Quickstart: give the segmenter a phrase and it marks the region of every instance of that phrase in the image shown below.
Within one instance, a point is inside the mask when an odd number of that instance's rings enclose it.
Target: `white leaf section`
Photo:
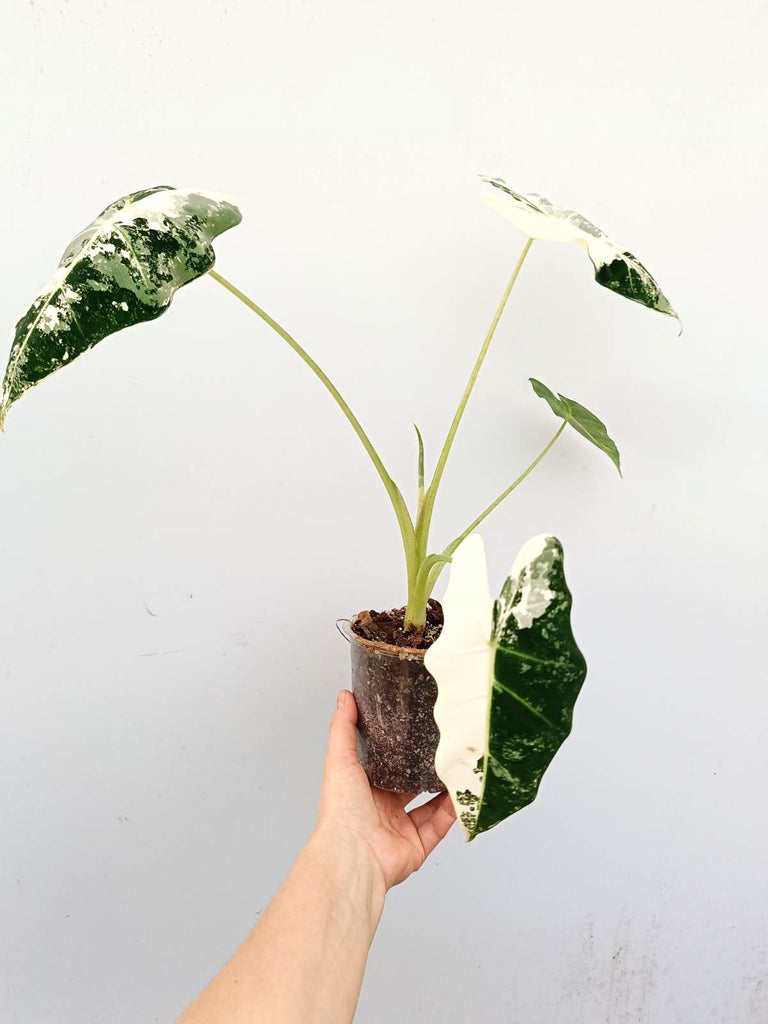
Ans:
[[[440,735],[435,761],[436,771],[450,794],[460,822],[469,836],[470,832],[465,815],[476,813],[482,788],[482,775],[477,763],[486,755],[491,691],[492,651],[490,643],[494,602],[489,591],[484,545],[481,536],[474,533],[459,546],[453,556],[449,582],[442,602],[445,615],[445,624],[437,641],[425,653],[425,666],[437,680],[438,694],[434,712]]]
[[[556,207],[540,194],[513,193],[497,187],[491,191],[481,193],[482,201],[513,222],[518,229],[530,238],[560,242],[575,242],[587,250],[595,267],[599,267],[622,255],[620,248],[597,227],[577,212]]]
[[[482,200],[513,223],[519,230],[530,238],[562,242],[575,242],[586,251],[593,265],[597,282],[617,294],[679,320],[677,314],[648,270],[633,254],[622,248],[585,217],[575,211],[556,206],[543,196],[516,192],[501,179],[484,177],[482,181],[491,186],[490,191],[481,193]]]
[[[552,536],[548,534],[541,534],[527,541],[518,552],[509,575],[511,578],[519,580],[519,590],[515,593],[516,603],[511,609],[500,608],[500,619],[511,613],[520,629],[530,628],[535,620],[543,615],[557,595],[549,586],[548,565],[540,560]]]

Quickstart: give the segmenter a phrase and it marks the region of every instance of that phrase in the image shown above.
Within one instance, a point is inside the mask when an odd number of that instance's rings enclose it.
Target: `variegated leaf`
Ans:
[[[435,760],[436,772],[445,784],[469,840],[533,801],[545,770],[570,731],[573,707],[586,674],[586,665],[570,628],[571,596],[564,578],[562,547],[555,537],[544,535],[531,539],[520,552],[496,602],[489,595],[483,543],[479,535],[471,535],[455,552],[443,604],[445,623],[437,641],[426,651],[425,664],[437,681],[438,695],[434,715],[441,734]]]
[[[621,248],[591,222],[575,211],[556,207],[541,195],[517,193],[501,179],[482,177],[483,181],[492,187],[491,191],[482,193],[481,198],[490,206],[512,221],[519,230],[531,238],[565,242],[576,242],[586,249],[595,270],[595,281],[620,295],[679,320],[677,314],[650,273],[633,254]]]
[[[578,432],[608,456],[614,464],[621,476],[620,456],[616,444],[608,434],[604,423],[588,409],[577,402],[560,394],[556,397],[548,387],[534,378],[529,378],[535,393],[546,401],[554,413],[565,420]]]
[[[218,194],[161,186],[128,195],[109,205],[94,222],[77,235],[65,251],[56,272],[18,322],[0,397],[0,428],[10,407],[23,393],[109,335],[128,326],[157,318],[167,309],[177,289],[212,268],[215,258],[211,243],[217,235],[240,222],[241,214],[233,201]]]

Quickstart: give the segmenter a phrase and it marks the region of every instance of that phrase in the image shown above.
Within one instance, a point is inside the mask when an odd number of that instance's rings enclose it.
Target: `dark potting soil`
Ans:
[[[416,649],[426,649],[439,637],[444,621],[442,605],[436,599],[430,599],[427,605],[425,626],[415,629],[404,630],[405,607],[378,612],[373,610],[365,610],[358,613],[351,626],[352,630],[358,635],[367,640],[402,647]]]

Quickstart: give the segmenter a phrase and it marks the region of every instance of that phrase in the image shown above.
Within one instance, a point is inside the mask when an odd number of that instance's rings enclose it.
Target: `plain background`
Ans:
[[[526,383],[531,374],[595,409],[621,447],[626,479],[573,432],[483,529],[495,590],[524,539],[547,529],[562,538],[574,600],[574,628],[590,668],[569,739],[532,806],[468,847],[455,830],[420,875],[393,893],[370,959],[357,1019],[362,1024],[486,1021],[503,1024],[742,1024],[768,1020],[768,828],[766,824],[768,689],[765,672],[765,331],[766,3],[611,3],[254,2],[10,3],[2,11],[3,328],[5,337],[54,267],[67,241],[114,198],[164,182],[230,192],[240,201],[245,221],[217,242],[218,267],[293,331],[342,388],[410,498],[414,493],[416,420],[431,464],[523,238],[477,199],[479,172],[579,209],[647,263],[681,313],[685,328],[598,288],[578,248],[536,243],[503,320],[450,462],[436,518],[435,545],[446,543],[534,457],[556,424]],[[349,669],[336,617],[404,601],[398,532],[381,485],[345,420],[304,365],[260,322],[208,278],[181,291],[167,316],[114,337],[16,405],[0,442],[2,614],[0,618],[0,1017],[5,1024],[168,1024],[229,956],[267,903],[313,823],[328,716]]]

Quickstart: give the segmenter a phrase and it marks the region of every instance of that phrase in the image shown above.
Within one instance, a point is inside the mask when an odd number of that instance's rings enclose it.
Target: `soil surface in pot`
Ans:
[[[405,607],[378,612],[373,610],[360,611],[351,625],[352,630],[359,636],[367,640],[407,648],[422,650],[426,649],[439,637],[444,621],[442,605],[436,600],[430,599],[427,605],[426,622],[424,627],[404,629]]]

